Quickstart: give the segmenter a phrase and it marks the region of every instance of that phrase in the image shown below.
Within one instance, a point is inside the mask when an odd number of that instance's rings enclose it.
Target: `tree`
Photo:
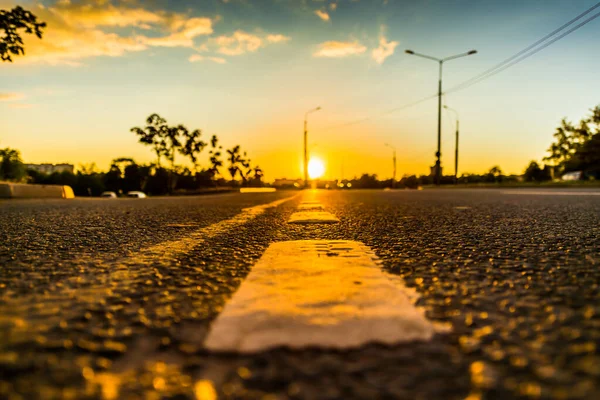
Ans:
[[[182,155],[189,158],[194,168],[194,172],[197,172],[198,160],[198,156],[204,149],[208,144],[200,139],[201,135],[201,130],[197,129],[191,132],[184,128],[185,130],[181,131],[184,141],[182,145],[179,150]]]
[[[167,159],[171,164],[171,170],[175,169],[175,157],[176,151],[181,149],[181,138],[189,134],[189,133],[186,127],[180,124],[176,126],[171,127],[167,127],[164,134],[165,150],[164,154]]]
[[[228,170],[230,174],[232,182],[235,178],[239,170],[239,164],[241,163],[242,157],[240,153],[240,146],[236,145],[231,149],[225,150],[228,154],[228,164],[229,162]]]
[[[14,149],[7,148],[3,149],[0,149],[0,180],[3,180],[19,182],[23,181],[27,177],[27,172],[25,167],[21,160],[19,151]]]
[[[493,166],[488,172],[485,177],[485,181],[491,183],[502,182],[503,178],[503,174],[499,166]]]
[[[168,129],[167,121],[155,113],[149,116],[146,120],[147,125],[143,128],[135,127],[129,130],[139,136],[139,142],[146,145],[152,146],[157,158],[157,164],[159,168],[161,165],[161,157],[169,154],[169,150],[166,139]]]
[[[581,120],[578,125],[574,125],[565,119],[562,120],[554,135],[555,140],[550,146],[548,150],[549,155],[543,159],[549,162],[560,169],[565,171],[574,170],[571,168],[578,168],[577,165],[576,155],[582,148],[592,137],[594,133],[591,125],[596,125],[596,133],[600,132],[600,105],[591,110],[590,116]]]
[[[250,178],[250,174],[252,173],[253,169],[251,166],[251,160],[247,158],[247,154],[248,153],[244,152],[242,157],[238,166],[238,170],[242,179],[244,184],[248,184],[247,183]]]
[[[577,171],[579,170],[584,171],[598,178],[600,173],[600,133],[596,133],[580,148],[578,152],[565,163],[565,171]]]
[[[46,27],[46,22],[39,22],[35,15],[19,6],[9,10],[0,10],[0,31],[4,31],[4,35],[0,39],[0,56],[3,62],[12,62],[12,55],[17,56],[25,54],[20,30],[27,34],[35,34],[38,38],[42,39],[42,29]]]
[[[546,166],[542,169],[536,161],[531,161],[524,173],[524,177],[525,181],[530,182],[539,182],[551,180],[551,176],[550,167]]]
[[[228,169],[233,181],[238,173],[244,185],[247,183],[253,170],[251,166],[251,160],[247,156],[246,152],[241,152],[240,145],[236,145],[231,149],[227,150],[228,155],[229,153],[228,160],[229,164]]]
[[[352,182],[353,187],[360,188],[378,188],[379,186],[379,182],[376,174],[362,174],[360,178],[358,180],[354,179]]]
[[[223,166],[223,163],[221,159],[222,152],[221,154],[222,146],[218,146],[218,139],[216,135],[213,135],[211,139],[211,150],[209,151],[210,157],[210,161],[211,165],[210,169],[214,175],[219,174],[219,168]]]
[[[72,187],[76,196],[98,196],[105,190],[104,181],[104,174],[98,173],[96,169],[96,165],[93,163],[86,165],[80,165],[76,176],[76,184]]]

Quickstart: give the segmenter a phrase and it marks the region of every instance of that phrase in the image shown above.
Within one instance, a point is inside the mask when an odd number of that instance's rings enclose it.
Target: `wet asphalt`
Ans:
[[[140,256],[147,248],[179,240],[240,213],[243,209],[291,196],[297,193],[235,194],[198,197],[108,200],[77,199],[72,201],[40,200],[0,201],[0,398],[98,398],[113,399],[194,398],[259,399],[438,399],[519,398],[600,399],[600,196],[511,194],[498,190],[443,190],[413,191],[337,191],[316,193],[317,199],[341,220],[339,224],[287,225],[302,196],[268,210],[251,221],[198,242],[169,257],[149,260]],[[424,308],[429,319],[452,329],[428,341],[389,346],[373,344],[351,351],[277,349],[256,355],[211,354],[201,347],[210,324],[268,246],[277,240],[336,239],[364,241],[382,260],[384,269],[399,275],[421,295],[417,305]]]

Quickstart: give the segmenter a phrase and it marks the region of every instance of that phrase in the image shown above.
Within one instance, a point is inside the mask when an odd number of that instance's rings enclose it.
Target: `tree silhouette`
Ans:
[[[201,130],[197,129],[191,132],[184,128],[185,130],[181,131],[184,141],[182,145],[179,150],[181,154],[189,158],[192,163],[194,168],[194,172],[197,172],[198,158],[199,155],[204,149],[208,144],[200,139],[201,135]]]
[[[181,149],[181,138],[189,133],[186,127],[180,124],[176,126],[171,127],[167,127],[164,134],[165,148],[164,154],[166,159],[171,163],[171,169],[174,169],[175,165],[175,155],[177,150]]]
[[[249,180],[252,170],[251,165],[251,160],[247,158],[247,152],[241,153],[240,145],[236,145],[231,149],[227,150],[229,164],[228,169],[233,181],[238,173],[244,184]]]
[[[537,182],[546,181],[551,179],[550,169],[546,167],[543,170],[536,161],[531,161],[524,173],[523,177],[525,181],[530,182]]]
[[[3,62],[12,62],[12,55],[17,56],[25,54],[20,30],[27,34],[35,34],[38,38],[42,39],[42,28],[46,27],[46,22],[38,22],[35,15],[19,6],[9,10],[0,10],[0,31],[4,31],[4,35],[0,38],[0,56]]]
[[[239,166],[242,160],[242,157],[240,153],[240,146],[236,145],[231,149],[226,150],[229,156],[228,157],[229,166],[227,168],[231,176],[231,180],[233,181],[237,175],[239,170]]]
[[[549,162],[553,165],[561,168],[559,169],[571,169],[567,167],[575,163],[570,162],[583,147],[592,137],[594,133],[590,125],[595,124],[597,133],[600,128],[600,105],[591,110],[591,116],[580,121],[578,125],[574,125],[567,120],[563,119],[553,135],[555,139],[546,152],[550,154],[543,159]]]
[[[27,172],[25,167],[21,159],[19,151],[14,149],[6,148],[4,149],[0,149],[0,180],[4,180],[20,182],[27,176]]]
[[[139,136],[139,142],[146,145],[152,146],[157,158],[157,165],[161,167],[161,157],[169,154],[169,150],[166,139],[167,133],[169,129],[166,120],[155,113],[149,116],[146,120],[147,125],[143,128],[135,127],[129,130]]]
[[[253,169],[251,167],[251,160],[247,158],[247,153],[245,152],[244,151],[243,156],[240,160],[238,167],[238,170],[243,181],[245,183],[247,182]]]
[[[210,142],[211,148],[209,152],[210,156],[210,161],[211,165],[210,170],[214,176],[219,173],[219,168],[223,166],[223,163],[221,159],[222,152],[221,154],[222,146],[218,146],[218,139],[216,135],[213,135]]]

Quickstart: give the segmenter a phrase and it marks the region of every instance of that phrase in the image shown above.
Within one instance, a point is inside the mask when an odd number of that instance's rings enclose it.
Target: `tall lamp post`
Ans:
[[[396,165],[397,161],[396,154],[396,148],[387,143],[385,143],[385,146],[390,147],[393,151],[393,171],[392,188],[395,188],[396,176]]]
[[[459,149],[459,116],[457,111],[451,108],[444,104],[444,108],[454,113],[456,118],[456,125],[455,146],[455,184],[459,183],[458,182],[458,171]]]
[[[321,110],[320,106],[306,112],[305,114],[304,123],[304,187],[307,188],[308,186],[308,179],[309,181],[308,172],[308,156],[307,133],[308,135],[307,128],[307,120],[308,114]]]
[[[436,158],[436,167],[435,165],[436,172],[435,181],[436,185],[440,185],[441,177],[441,123],[442,89],[442,68],[444,62],[463,57],[476,54],[477,50],[472,50],[468,52],[448,57],[442,59],[418,53],[411,50],[406,50],[405,53],[439,62],[439,74],[438,97],[438,136]]]

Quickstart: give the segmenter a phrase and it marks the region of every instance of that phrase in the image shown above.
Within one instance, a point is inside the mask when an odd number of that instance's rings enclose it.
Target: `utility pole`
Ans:
[[[468,52],[448,57],[442,59],[418,53],[411,50],[406,50],[405,53],[439,62],[439,71],[438,94],[438,123],[437,140],[438,138],[437,146],[435,170],[435,183],[439,186],[441,182],[441,119],[442,97],[442,68],[444,62],[458,58],[476,54],[477,50],[472,50]]]
[[[456,128],[455,149],[455,184],[458,184],[458,170],[459,150],[459,121],[457,118]]]
[[[459,149],[459,116],[457,111],[451,108],[444,104],[444,108],[454,113],[456,117],[456,124],[455,145],[455,171],[454,178],[455,184],[458,184],[458,171]]]
[[[438,117],[437,140],[436,164],[435,173],[435,183],[438,187],[441,183],[441,115],[442,93],[442,76],[443,60],[439,60],[439,67],[438,102]]]
[[[304,163],[303,167],[304,171],[304,188],[307,188],[309,179],[308,172],[308,141],[307,120],[308,114],[318,111],[322,108],[320,106],[306,112],[304,120],[304,133],[303,137],[304,141]]]
[[[390,147],[393,151],[393,160],[392,158],[393,164],[393,173],[392,184],[392,188],[395,188],[396,181],[397,163],[396,152],[396,148],[386,143],[385,142],[385,146]]]

